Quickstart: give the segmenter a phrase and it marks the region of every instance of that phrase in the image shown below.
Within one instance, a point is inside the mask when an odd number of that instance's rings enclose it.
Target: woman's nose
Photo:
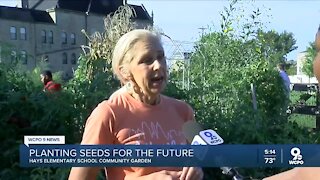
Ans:
[[[155,60],[153,64],[153,69],[156,70],[160,70],[158,69],[162,68],[163,65],[162,64],[159,60]]]

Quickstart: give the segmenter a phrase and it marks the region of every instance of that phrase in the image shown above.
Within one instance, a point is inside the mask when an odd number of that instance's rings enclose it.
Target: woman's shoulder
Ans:
[[[127,91],[126,91],[125,87],[122,87],[116,91],[109,97],[107,101],[111,104],[115,104],[120,102],[124,102],[122,101],[126,98],[124,96]]]
[[[175,98],[164,95],[162,95],[162,97],[164,101],[165,105],[171,105],[176,107],[180,109],[180,108],[185,109],[185,108],[192,109],[191,107],[186,101],[177,99]]]
[[[180,115],[180,117],[186,121],[194,119],[194,111],[192,107],[186,102],[182,100],[181,100],[166,96],[163,95],[162,97],[164,101],[164,104],[162,104],[168,108],[173,109]]]
[[[108,99],[111,100],[116,99],[114,98],[120,97],[118,96],[126,92],[125,86],[122,87],[114,92],[113,95],[112,93]]]
[[[113,93],[106,102],[110,107],[112,109],[115,111],[119,111],[118,110],[122,112],[126,110],[128,110],[129,107],[132,106],[130,102],[130,99],[128,98],[128,94],[125,88],[123,87]]]
[[[102,119],[107,119],[111,117],[114,119],[116,119],[117,115],[119,115],[119,112],[123,112],[125,108],[125,106],[120,104],[123,104],[119,102],[121,100],[115,96],[111,101],[110,99],[101,101],[94,109],[91,114],[91,116],[96,117],[98,116],[99,117]]]
[[[114,112],[114,110],[118,109],[119,107],[123,107],[124,101],[124,97],[122,96],[123,92],[124,92],[122,88],[120,88],[112,94],[109,98],[102,101],[96,106],[95,111],[102,111],[106,113],[109,111]]]
[[[106,100],[104,100],[101,102],[94,108],[93,113],[103,113],[103,114],[107,113],[112,112],[112,109],[109,102]]]

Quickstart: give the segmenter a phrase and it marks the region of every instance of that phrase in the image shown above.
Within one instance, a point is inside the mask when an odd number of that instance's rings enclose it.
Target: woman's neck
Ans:
[[[144,103],[147,104],[152,105],[156,105],[160,103],[160,95],[153,96],[149,95],[148,95],[141,93],[131,92],[133,93],[130,93],[132,97],[139,101]]]
[[[129,82],[125,84],[125,87],[127,91],[132,97],[141,102],[150,105],[156,105],[160,103],[160,94],[155,94],[157,95],[147,93],[137,86],[137,84],[132,82]]]

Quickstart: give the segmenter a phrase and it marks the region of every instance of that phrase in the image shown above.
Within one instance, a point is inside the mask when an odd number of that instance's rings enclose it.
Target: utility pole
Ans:
[[[206,63],[204,62],[206,62],[205,57],[201,51],[201,48],[199,48],[200,53],[199,51],[199,53],[202,55],[203,59],[203,69],[202,67],[203,71],[201,72],[202,78],[202,97],[201,95],[202,102],[202,106],[203,110],[205,108],[204,97],[204,91],[205,87],[204,89],[205,83],[205,67]],[[201,34],[200,45],[201,47],[201,41],[203,38],[204,34],[204,30],[205,30],[207,29],[203,27],[199,27],[201,28],[197,28],[201,30]]]
[[[187,90],[190,90],[190,58],[192,53],[190,52],[185,52],[183,53],[184,57],[184,64],[187,64],[183,67],[187,69],[187,76],[186,74],[187,78],[187,81],[186,86]]]
[[[204,31],[208,28],[203,27],[199,27],[201,28],[197,28],[201,30],[201,38],[202,39],[204,35]],[[205,57],[203,55],[204,60],[203,58],[204,63],[203,61],[204,64],[203,65],[203,72],[205,72],[205,65],[206,65],[205,61]],[[200,39],[200,44],[201,42],[201,41]],[[204,76],[203,77],[204,79]]]
[[[204,30],[208,29],[204,27],[199,27],[201,28],[197,28],[201,30],[201,38],[202,38],[204,34]]]

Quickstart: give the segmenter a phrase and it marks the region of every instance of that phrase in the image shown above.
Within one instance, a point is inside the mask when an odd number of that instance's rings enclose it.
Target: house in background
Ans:
[[[34,68],[41,62],[47,62],[50,70],[54,72],[62,70],[64,79],[72,78],[74,69],[77,67],[77,59],[82,52],[81,45],[86,45],[88,42],[86,38],[81,32],[82,29],[91,34],[97,31],[104,32],[104,17],[108,14],[116,11],[122,5],[126,4],[126,1],[116,0],[25,0],[17,1],[17,7],[12,7],[0,6],[0,61],[8,61],[19,60],[26,68],[30,70]],[[136,17],[132,19],[136,28],[144,28],[153,24],[153,16],[152,18],[142,4],[142,6],[127,4],[135,10]]]
[[[304,52],[300,52],[297,56],[297,75],[305,75],[302,70],[303,66],[306,56],[306,51],[302,51]]]
[[[304,52],[300,52],[297,56],[297,74],[292,76],[289,76],[291,84],[295,84],[304,83],[302,84],[311,83],[318,83],[317,79],[314,77],[310,77],[303,72],[302,70],[304,62],[306,58],[306,51],[302,51]]]

